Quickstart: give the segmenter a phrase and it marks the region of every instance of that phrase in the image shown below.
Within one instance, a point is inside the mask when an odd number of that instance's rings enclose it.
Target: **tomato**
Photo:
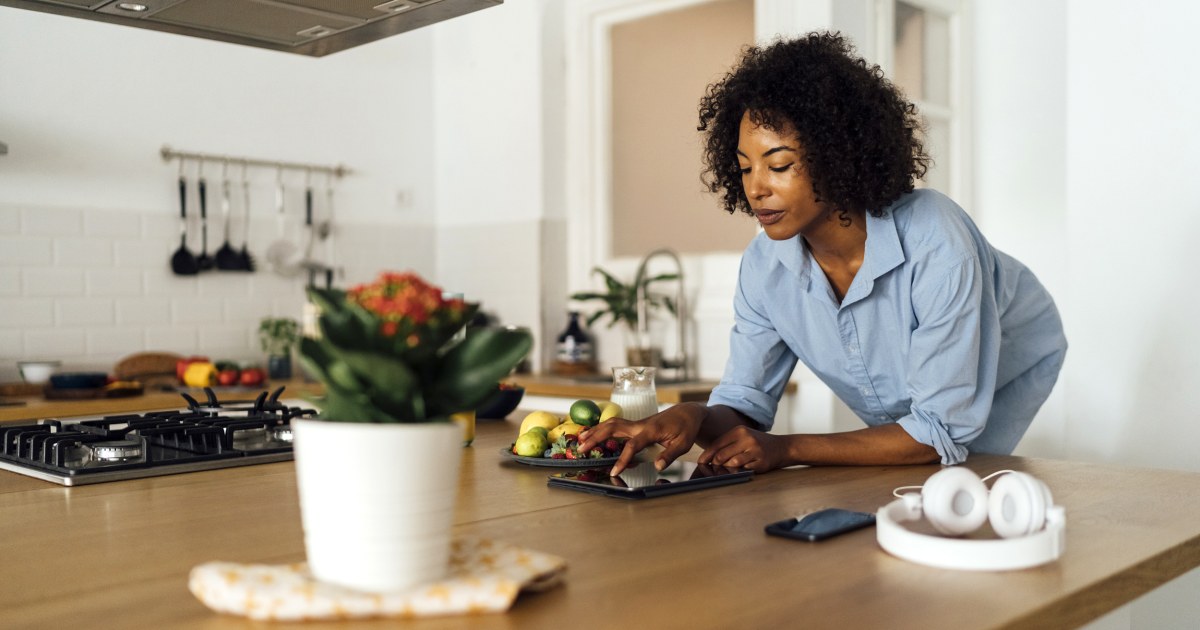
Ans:
[[[262,369],[253,367],[242,370],[239,379],[239,383],[243,386],[252,387],[261,386],[265,380],[265,374]]]
[[[233,386],[239,384],[240,371],[236,369],[225,369],[218,372],[217,377],[217,383],[222,386]]]

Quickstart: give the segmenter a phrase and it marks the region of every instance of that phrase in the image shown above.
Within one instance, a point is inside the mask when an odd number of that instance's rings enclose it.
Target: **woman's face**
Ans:
[[[742,175],[743,189],[750,207],[769,238],[776,240],[786,240],[800,234],[811,237],[816,231],[828,224],[829,208],[816,200],[811,180],[804,166],[802,149],[790,125],[780,132],[764,126],[756,125],[746,112],[740,122],[737,156]]]

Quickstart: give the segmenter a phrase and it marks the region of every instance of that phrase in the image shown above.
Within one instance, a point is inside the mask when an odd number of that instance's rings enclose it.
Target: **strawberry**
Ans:
[[[552,454],[551,458],[554,459],[565,459],[566,455],[562,452],[556,452]]]
[[[600,458],[604,456],[604,453],[598,448],[593,448],[589,453],[589,457],[594,458]]]
[[[617,453],[620,449],[620,443],[614,438],[610,438],[604,442],[603,448],[608,452],[611,453]]]

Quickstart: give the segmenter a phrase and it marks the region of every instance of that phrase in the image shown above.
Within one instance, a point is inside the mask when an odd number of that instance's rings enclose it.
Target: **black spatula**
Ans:
[[[199,267],[196,258],[187,247],[186,185],[186,179],[182,172],[182,164],[178,183],[180,196],[181,224],[180,245],[171,258],[171,269],[177,275],[194,275],[198,273]]]
[[[198,184],[201,221],[202,250],[196,261],[200,271],[211,270],[214,266],[214,260],[207,254],[207,221],[206,198],[206,182],[204,176],[200,175]]]

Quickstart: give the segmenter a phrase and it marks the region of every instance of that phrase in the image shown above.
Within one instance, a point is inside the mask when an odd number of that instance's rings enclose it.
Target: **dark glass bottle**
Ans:
[[[579,321],[579,313],[571,310],[567,327],[557,338],[554,371],[558,373],[569,374],[588,373],[594,371],[594,350],[591,337],[585,332]]]

